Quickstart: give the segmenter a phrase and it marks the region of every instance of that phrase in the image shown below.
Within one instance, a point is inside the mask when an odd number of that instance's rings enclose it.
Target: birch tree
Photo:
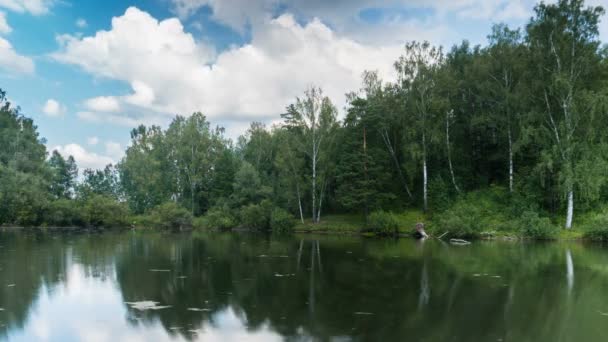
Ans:
[[[566,199],[566,214],[565,229],[572,227],[577,187],[580,195],[588,194],[585,190],[595,167],[602,162],[594,149],[599,146],[597,124],[601,118],[594,103],[601,97],[597,90],[601,59],[598,53],[600,43],[598,29],[599,18],[604,12],[601,7],[592,7],[584,8],[584,0],[561,0],[556,4],[538,4],[535,9],[535,16],[527,26],[527,40],[531,54],[531,64],[534,69],[535,94],[538,106],[539,120],[542,124],[540,133],[544,133],[551,143],[543,152],[543,161],[546,167],[555,168],[558,175],[558,182]],[[581,164],[590,167],[582,169]]]
[[[405,98],[408,104],[407,109],[411,111],[407,117],[408,135],[413,139],[408,142],[410,150],[416,159],[420,160],[422,165],[423,195],[423,210],[428,211],[428,161],[430,144],[437,138],[435,127],[437,116],[435,109],[436,93],[436,83],[435,76],[443,61],[443,54],[441,48],[434,47],[426,42],[411,42],[407,44],[405,54],[399,58],[395,65],[400,77],[399,81]]]
[[[518,88],[521,80],[523,55],[523,47],[521,43],[521,35],[519,30],[511,30],[505,25],[495,25],[488,37],[489,41],[487,56],[489,60],[488,81],[488,98],[492,100],[494,119],[502,125],[506,131],[507,141],[507,159],[509,192],[513,192],[514,186],[514,155],[517,148],[518,130],[519,122],[522,99],[518,97]]]
[[[298,148],[306,154],[310,162],[311,206],[311,214],[313,223],[319,223],[326,188],[329,180],[329,171],[328,166],[330,161],[328,155],[332,148],[333,134],[337,128],[337,113],[336,109],[328,98],[324,96],[320,88],[312,87],[305,92],[304,98],[297,98],[295,103],[288,106],[286,113],[282,115],[286,127],[292,131],[298,137]]]

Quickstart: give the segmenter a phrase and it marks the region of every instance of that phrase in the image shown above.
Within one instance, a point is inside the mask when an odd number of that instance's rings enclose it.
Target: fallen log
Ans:
[[[462,239],[458,239],[452,238],[451,240],[450,238],[450,243],[456,245],[467,245],[471,244],[470,242]]]

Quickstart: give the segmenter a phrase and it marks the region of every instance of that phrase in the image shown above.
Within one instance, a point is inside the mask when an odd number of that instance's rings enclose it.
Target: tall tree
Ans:
[[[601,58],[598,52],[600,43],[598,29],[599,18],[605,11],[600,7],[584,7],[584,0],[559,0],[557,4],[540,4],[535,7],[535,16],[527,26],[527,41],[530,49],[535,93],[539,95],[537,102],[542,131],[552,143],[544,150],[542,162],[548,167],[557,168],[560,187],[565,195],[567,203],[566,228],[571,228],[573,219],[576,189],[586,189],[585,184],[594,181],[588,178],[596,172],[582,169],[582,165],[590,167],[603,167],[604,163],[597,150],[599,135],[598,124],[602,118],[596,105],[601,96],[597,89],[599,82]],[[587,191],[579,191],[583,197]]]
[[[437,116],[436,103],[437,99],[435,75],[443,63],[443,54],[441,48],[434,47],[426,42],[411,42],[406,44],[405,53],[395,64],[400,77],[399,82],[412,115],[408,117],[410,126],[407,133],[412,139],[408,143],[412,154],[422,163],[423,193],[423,210],[428,211],[428,160],[430,149],[430,144],[437,140]]]
[[[306,91],[303,98],[297,98],[295,103],[287,106],[287,113],[282,114],[285,124],[298,138],[298,148],[305,153],[310,160],[311,174],[311,203],[312,219],[314,223],[318,223],[320,219],[322,206],[326,188],[330,179],[330,153],[332,149],[333,134],[337,127],[337,112],[329,98],[324,96],[321,89],[313,87]]]
[[[65,198],[72,198],[75,193],[75,187],[78,174],[78,169],[75,161],[71,154],[66,160],[58,151],[54,150],[48,161],[49,166],[52,173],[52,178],[50,186],[51,188],[51,192],[56,199]]]

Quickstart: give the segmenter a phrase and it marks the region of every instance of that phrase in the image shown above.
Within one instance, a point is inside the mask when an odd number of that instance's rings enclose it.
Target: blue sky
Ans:
[[[521,26],[532,14],[534,0],[257,0],[147,0],[111,1],[43,0],[0,0],[0,86],[27,116],[33,117],[49,147],[74,156],[81,167],[101,167],[106,163],[119,161],[129,141],[129,130],[139,123],[166,125],[174,114],[187,115],[195,111],[205,112],[212,124],[226,127],[228,136],[237,137],[254,120],[271,124],[277,121],[284,107],[310,85],[321,86],[340,109],[344,103],[344,93],[358,89],[361,72],[376,69],[385,80],[393,80],[392,62],[400,55],[404,41],[426,39],[445,48],[464,39],[476,44],[483,44],[493,22],[505,22],[513,26]],[[608,26],[602,22],[602,38],[608,35]],[[608,0],[590,0],[593,5],[607,4]]]

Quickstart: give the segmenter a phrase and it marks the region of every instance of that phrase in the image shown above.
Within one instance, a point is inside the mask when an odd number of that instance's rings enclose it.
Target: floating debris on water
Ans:
[[[607,316],[608,316],[608,313],[597,310],[597,311],[600,315]]]
[[[16,286],[16,284],[8,284],[7,287],[12,287]]]
[[[373,315],[373,313],[369,312],[354,312],[355,315]]]
[[[151,269],[148,271],[153,272],[170,272],[170,270],[168,269]]]
[[[169,308],[172,307],[169,305],[161,306],[157,304],[161,304],[159,302],[151,301],[139,301],[137,302],[124,302],[127,304],[132,308],[140,311],[151,310],[157,310]]]
[[[188,311],[206,312],[208,312],[212,311],[211,309],[205,308],[187,308]]]
[[[295,273],[289,274],[283,274],[275,273],[274,276],[277,277],[292,277],[296,275]]]

